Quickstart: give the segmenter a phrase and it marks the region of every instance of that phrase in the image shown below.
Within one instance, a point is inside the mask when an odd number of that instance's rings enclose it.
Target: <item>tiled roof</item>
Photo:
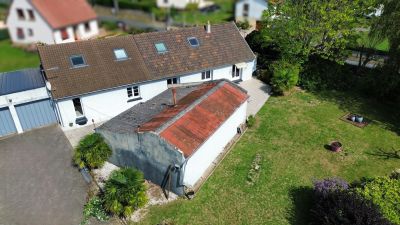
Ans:
[[[246,91],[230,81],[226,80],[217,80],[194,86],[182,86],[176,88],[177,96],[177,105],[172,107],[172,97],[171,90],[166,91],[146,102],[136,105],[105,123],[98,128],[118,133],[155,132],[171,144],[175,146],[184,153],[185,157],[189,157],[236,111],[248,98]]]
[[[193,108],[171,124],[168,128],[164,129],[160,134],[160,136],[179,149],[184,153],[185,157],[189,157],[234,113],[236,109],[240,107],[248,98],[247,94],[238,88],[234,84],[226,82],[222,82],[215,91],[208,96]]]
[[[148,68],[153,75],[158,77],[165,76],[182,75],[223,66],[243,62],[248,62],[255,58],[253,53],[241,35],[236,26],[233,22],[211,25],[211,33],[207,33],[203,26],[153,33],[146,33],[135,35],[135,40]],[[155,51],[155,43],[164,42],[167,49],[166,53],[160,54]],[[190,37],[196,37],[200,43],[199,47],[191,47],[187,39]]]
[[[242,37],[234,23],[224,23],[211,26],[211,33],[207,33],[203,27],[183,28],[178,30],[149,33],[108,38],[103,40],[90,40],[58,45],[40,46],[38,48],[42,64],[46,74],[55,90],[52,91],[54,98],[62,98],[101,90],[134,83],[168,78],[173,76],[192,73],[208,69],[212,69],[243,62],[248,62],[256,58]],[[83,54],[89,66],[77,69],[71,69],[69,56]],[[130,58],[126,61],[117,62],[114,57],[113,48],[125,48]],[[168,51],[162,54],[156,52],[155,43],[164,42]],[[191,47],[187,41],[188,37],[196,37],[200,43],[200,47]]]
[[[45,82],[41,74],[40,70],[35,68],[36,69],[29,69],[10,72],[0,73],[0,96],[13,93],[30,90],[38,88],[45,87]]]
[[[62,44],[38,46],[39,55],[47,78],[52,86],[52,94],[55,99],[87,93],[94,92],[100,90],[136,83],[154,79],[149,73],[137,48],[132,35],[110,38]],[[74,55],[82,55],[88,66],[73,68],[69,58]],[[128,56],[127,60],[120,61],[116,60],[113,49],[124,48]]]
[[[91,7],[86,0],[30,0],[33,5],[38,11],[43,18],[48,22],[50,26],[54,29],[62,28],[67,26],[74,25],[91,20],[96,19],[97,15]]]

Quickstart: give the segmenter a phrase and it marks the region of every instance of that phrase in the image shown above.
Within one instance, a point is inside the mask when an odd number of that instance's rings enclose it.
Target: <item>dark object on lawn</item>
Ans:
[[[332,142],[331,142],[330,146],[332,151],[334,152],[338,152],[342,151],[342,144],[338,141],[334,141]]]
[[[220,10],[221,7],[219,5],[213,4],[215,5],[211,5],[200,9],[200,12],[205,13],[210,13]]]
[[[363,128],[368,125],[371,121],[370,121],[366,119],[362,116],[356,114],[350,113],[348,113],[346,114],[340,118],[342,120],[360,128]]]

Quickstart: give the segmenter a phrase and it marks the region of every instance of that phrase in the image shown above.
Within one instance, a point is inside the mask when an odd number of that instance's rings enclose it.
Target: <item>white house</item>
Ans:
[[[96,36],[99,32],[96,14],[86,0],[14,0],[11,4],[6,22],[12,41],[19,44],[27,44],[40,42],[48,44],[73,42],[77,40],[82,40],[91,38]]]
[[[236,3],[235,8],[235,17],[236,21],[248,21],[250,25],[254,28],[256,28],[258,24],[258,22],[262,20],[262,16],[264,11],[268,9],[268,5],[267,0],[241,0]]]
[[[146,101],[163,92],[170,86],[180,84],[225,79],[236,82],[250,79],[256,67],[256,58],[234,23],[226,23],[212,26],[185,28],[177,30],[138,34],[55,45],[39,45],[38,49],[45,78],[51,85],[51,93],[60,123],[65,128],[75,128],[89,124],[106,121],[137,104]]]
[[[44,79],[39,69],[28,69],[4,73],[0,73],[0,137],[17,133],[52,124],[57,123],[56,115],[46,87]]]
[[[171,8],[184,9],[188,6],[186,5],[193,3],[198,4],[199,9],[200,8],[204,8],[205,7],[214,4],[210,1],[202,0],[157,0],[157,6],[161,8]]]
[[[146,179],[160,185],[165,190],[174,192],[180,195],[185,194],[186,190],[196,190],[197,188],[212,170],[213,162],[216,163],[224,153],[226,147],[236,135],[241,134],[242,126],[246,120],[246,113],[248,96],[245,91],[235,84],[227,80],[218,80],[196,85],[182,85],[163,92],[147,102],[139,104],[124,112],[100,126],[96,131],[102,135],[113,150],[113,156],[109,159],[114,165],[135,167],[143,172]]]

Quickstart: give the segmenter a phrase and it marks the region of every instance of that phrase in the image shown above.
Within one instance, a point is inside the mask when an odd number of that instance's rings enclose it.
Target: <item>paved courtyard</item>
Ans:
[[[78,170],[71,165],[72,148],[64,134],[58,126],[51,126],[1,140],[0,141],[0,225],[76,225],[80,223],[82,216],[82,209],[85,201],[87,186]]]
[[[253,77],[252,79],[239,83],[239,86],[243,88],[248,91],[248,95],[250,96],[248,106],[247,113],[248,117],[250,115],[256,115],[257,113],[262,107],[268,99],[270,97],[271,89],[269,86],[256,78]]]

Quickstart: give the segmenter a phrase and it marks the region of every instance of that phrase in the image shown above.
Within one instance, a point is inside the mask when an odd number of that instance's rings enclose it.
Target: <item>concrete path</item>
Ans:
[[[57,126],[52,126],[28,132],[8,138],[0,140],[0,225],[76,225],[81,222],[83,206],[86,200],[87,186],[78,170],[72,166],[71,160],[72,152],[72,148],[61,129]]]
[[[271,90],[270,86],[269,86],[256,78],[253,77],[252,79],[239,83],[239,86],[247,90],[250,97],[249,100],[247,112],[247,116],[252,115],[256,115],[257,113],[262,107],[268,99],[270,96]]]
[[[94,133],[94,128],[99,126],[101,124],[96,124],[95,126],[93,125],[88,125],[80,128],[72,129],[68,129],[64,130],[65,135],[73,147],[76,147],[81,139],[85,136],[89,134]]]

